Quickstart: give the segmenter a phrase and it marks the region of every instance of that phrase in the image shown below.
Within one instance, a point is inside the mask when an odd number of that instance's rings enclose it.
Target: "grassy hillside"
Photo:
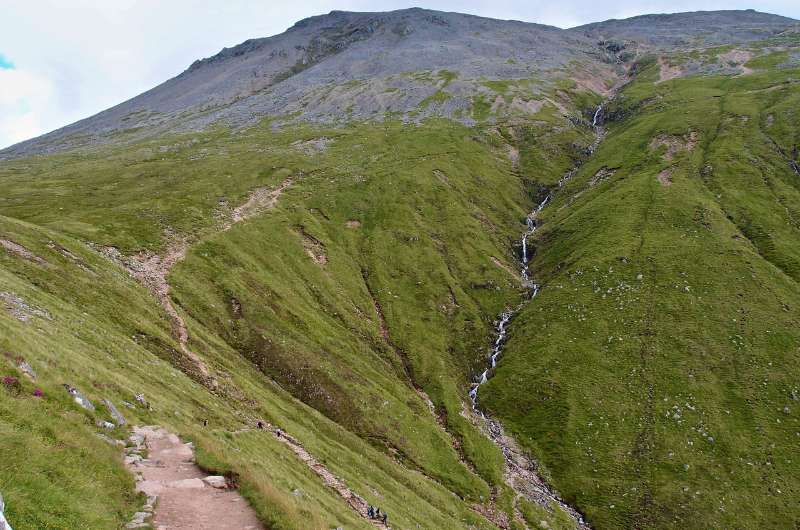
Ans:
[[[96,434],[125,438],[125,427],[108,432],[94,423],[110,418],[100,399],[111,399],[131,423],[164,425],[196,442],[201,463],[213,471],[234,474],[269,528],[360,527],[364,525],[345,503],[272,437],[238,430],[260,417],[288,431],[360,495],[388,510],[397,528],[494,526],[469,506],[490,504],[514,517],[502,477],[504,462],[500,451],[462,415],[468,380],[480,369],[495,315],[521,297],[513,247],[544,178],[518,172],[511,152],[523,141],[510,129],[473,129],[442,120],[421,125],[365,124],[326,130],[301,127],[273,130],[269,122],[238,133],[218,130],[6,162],[0,167],[2,226],[0,230],[4,302],[0,349],[9,351],[0,375],[17,378],[23,388],[6,388],[3,404],[3,449],[31,455],[27,464],[7,459],[0,485],[14,528],[116,527],[140,506],[119,452]],[[186,241],[190,252],[169,275],[173,299],[188,328],[190,345],[220,384],[209,388],[180,351],[168,317],[153,296],[100,251],[109,246],[130,257],[141,251],[163,252],[177,240]],[[545,115],[543,121],[518,131],[540,130],[550,153],[563,153],[552,164],[566,167],[592,133]],[[254,190],[271,189],[289,178],[291,182],[272,210],[230,227],[231,214]],[[61,384],[77,386],[99,409],[91,414],[74,404]],[[29,381],[16,365],[22,357],[37,371],[37,381]],[[51,471],[54,447],[64,454],[56,477]],[[558,97],[581,104],[585,97],[565,91]],[[152,405],[147,411],[133,399],[142,392]],[[116,495],[117,511],[109,512],[102,501]],[[98,470],[94,479],[80,472],[89,466]],[[32,397],[33,387],[42,389],[44,397]],[[69,430],[56,427],[67,418]]]
[[[478,400],[541,464],[539,472],[597,528],[786,528],[797,524],[797,410],[800,287],[800,178],[796,36],[786,34],[743,50],[730,46],[649,57],[646,49],[629,51],[631,82],[604,106],[607,134],[596,150],[590,120],[603,96],[580,87],[610,90],[608,64],[597,79],[563,80],[548,86],[534,79],[487,79],[460,116],[472,116],[473,126],[446,120],[360,122],[328,127],[267,119],[252,127],[146,137],[119,133],[105,145],[0,162],[0,450],[0,487],[14,528],[119,528],[142,504],[115,440],[125,440],[128,426],[105,428],[111,401],[133,425],[159,424],[194,442],[200,466],[235,479],[267,528],[366,528],[371,527],[282,443],[252,427],[258,418],[284,429],[355,492],[388,511],[394,528],[569,528],[566,514],[523,500],[505,484],[506,460],[467,411],[469,384],[484,368],[497,314],[518,306],[499,365]],[[519,284],[519,241],[528,213],[553,189],[553,201],[539,215],[531,273],[543,288],[531,301]],[[186,248],[169,272],[168,308],[122,267]],[[85,411],[67,394],[64,384],[79,388],[98,408]],[[558,179],[581,166],[562,189]],[[451,100],[441,97],[425,104],[434,108]],[[458,75],[445,70],[444,87]]]
[[[658,83],[658,66],[653,62],[616,99],[606,113],[614,119],[603,145],[541,216],[542,228],[537,234],[536,277],[545,284],[541,294],[514,320],[506,356],[483,395],[483,404],[504,421],[541,460],[558,488],[600,528],[788,528],[797,524],[798,475],[797,356],[800,345],[798,272],[800,180],[797,170],[797,69],[773,68],[775,55],[753,61],[754,73],[735,77],[691,77]]]

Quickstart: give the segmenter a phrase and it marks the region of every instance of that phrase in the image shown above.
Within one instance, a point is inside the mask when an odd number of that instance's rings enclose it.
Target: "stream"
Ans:
[[[528,290],[528,297],[514,309],[508,309],[502,312],[495,327],[495,339],[487,358],[487,368],[473,381],[469,395],[473,410],[485,423],[485,433],[503,452],[507,466],[505,477],[507,482],[519,495],[547,508],[555,503],[574,520],[577,528],[582,529],[590,528],[578,511],[561,500],[538,474],[538,464],[521,449],[510,435],[505,434],[501,424],[496,420],[490,418],[478,408],[478,390],[491,378],[491,371],[496,368],[502,354],[508,331],[508,327],[515,315],[540,293],[540,285],[530,278],[529,272],[530,252],[528,240],[536,232],[538,215],[551,201],[556,191],[564,186],[576,173],[583,162],[579,163],[560,178],[556,188],[548,193],[545,197],[526,218],[526,230],[521,237],[522,254],[521,259],[521,276],[523,287]],[[589,156],[594,153],[605,134],[600,122],[603,118],[603,104],[600,104],[594,113],[591,125],[595,134],[595,139],[588,149]]]

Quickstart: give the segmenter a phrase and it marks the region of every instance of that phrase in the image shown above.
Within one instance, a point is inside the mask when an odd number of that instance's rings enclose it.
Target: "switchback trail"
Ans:
[[[173,334],[178,341],[181,351],[204,380],[213,388],[217,385],[205,363],[189,347],[189,333],[185,322],[173,303],[170,294],[171,288],[167,279],[172,268],[186,257],[190,245],[185,238],[179,238],[167,233],[168,242],[166,251],[162,254],[146,251],[130,256],[124,256],[116,248],[110,247],[101,250],[105,255],[126,269],[128,273],[148,289],[160,303],[172,322]],[[289,176],[275,188],[265,187],[257,188],[250,193],[246,202],[234,209],[216,228],[216,233],[228,231],[236,224],[274,207],[282,194],[293,182],[293,177]]]

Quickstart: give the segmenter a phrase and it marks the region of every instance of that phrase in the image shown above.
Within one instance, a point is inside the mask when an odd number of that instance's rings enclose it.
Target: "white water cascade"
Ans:
[[[603,105],[602,104],[598,106],[594,115],[592,123],[592,127],[597,127],[598,125],[598,120],[600,117],[602,113],[603,109]]]
[[[537,472],[537,464],[504,431],[503,427],[498,421],[486,416],[477,406],[479,388],[488,381],[502,354],[509,324],[514,316],[525,305],[524,300],[516,309],[503,311],[495,328],[496,336],[488,356],[487,366],[471,385],[469,396],[473,410],[484,422],[483,432],[501,449],[506,460],[507,482],[521,496],[546,507],[555,503],[574,520],[577,530],[590,530],[590,526],[586,523],[581,514],[562,500],[547,484]],[[531,258],[528,240],[536,231],[538,214],[552,200],[554,192],[564,186],[577,172],[579,164],[559,179],[557,187],[549,193],[526,218],[527,229],[521,236],[522,255],[521,260],[521,277],[523,285],[529,292],[528,301],[539,295],[540,286],[529,277],[529,262]],[[605,135],[605,131],[598,123],[602,118],[603,105],[601,104],[595,112],[592,123],[596,139],[587,150],[589,155],[593,154]]]
[[[502,313],[495,329],[496,337],[488,357],[488,367],[478,376],[473,384],[469,394],[473,409],[483,416],[482,412],[477,409],[477,395],[479,387],[487,382],[489,378],[489,371],[495,368],[501,355],[507,332],[507,327],[513,316],[520,308],[512,310],[507,310]],[[537,297],[539,290],[539,285],[531,281],[528,274],[529,264],[528,239],[536,230],[536,216],[552,198],[550,193],[545,198],[526,219],[527,229],[521,237],[522,252],[521,271],[521,276],[524,287],[530,290],[530,298]]]
[[[490,376],[490,371],[496,367],[498,359],[501,355],[507,332],[508,324],[521,307],[521,305],[515,309],[503,311],[495,329],[496,338],[488,357],[488,366],[475,380],[469,393],[473,410],[483,417],[483,413],[477,408],[477,396],[479,387],[487,382]],[[526,218],[527,229],[521,237],[522,252],[521,275],[523,286],[531,291],[529,299],[535,298],[539,294],[540,286],[529,278],[529,257],[528,239],[537,230],[536,217],[551,200],[555,192],[551,191]],[[589,150],[591,154],[605,135],[603,128],[598,125],[603,109],[603,104],[600,104],[595,111],[592,123],[595,134],[595,141]],[[558,189],[562,188],[577,172],[578,167],[575,167],[560,178],[558,182]]]

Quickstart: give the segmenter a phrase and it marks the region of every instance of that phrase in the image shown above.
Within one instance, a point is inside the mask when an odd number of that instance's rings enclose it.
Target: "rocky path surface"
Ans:
[[[262,428],[265,433],[271,433],[279,441],[285,445],[306,465],[321,478],[324,484],[338,493],[352,509],[376,527],[388,530],[391,525],[385,525],[380,521],[368,518],[368,502],[362,497],[347,487],[346,483],[332,472],[304,448],[301,442],[284,431],[265,421]],[[252,428],[247,427],[236,431],[235,434],[252,431]]]
[[[134,445],[127,450],[126,463],[136,476],[138,489],[147,496],[147,503],[142,511],[138,512],[125,528],[146,528],[150,525],[157,530],[254,530],[263,528],[254,511],[235,489],[229,488],[224,476],[207,476],[195,463],[192,445],[184,443],[175,435],[159,427],[134,427],[134,433],[129,439]]]

